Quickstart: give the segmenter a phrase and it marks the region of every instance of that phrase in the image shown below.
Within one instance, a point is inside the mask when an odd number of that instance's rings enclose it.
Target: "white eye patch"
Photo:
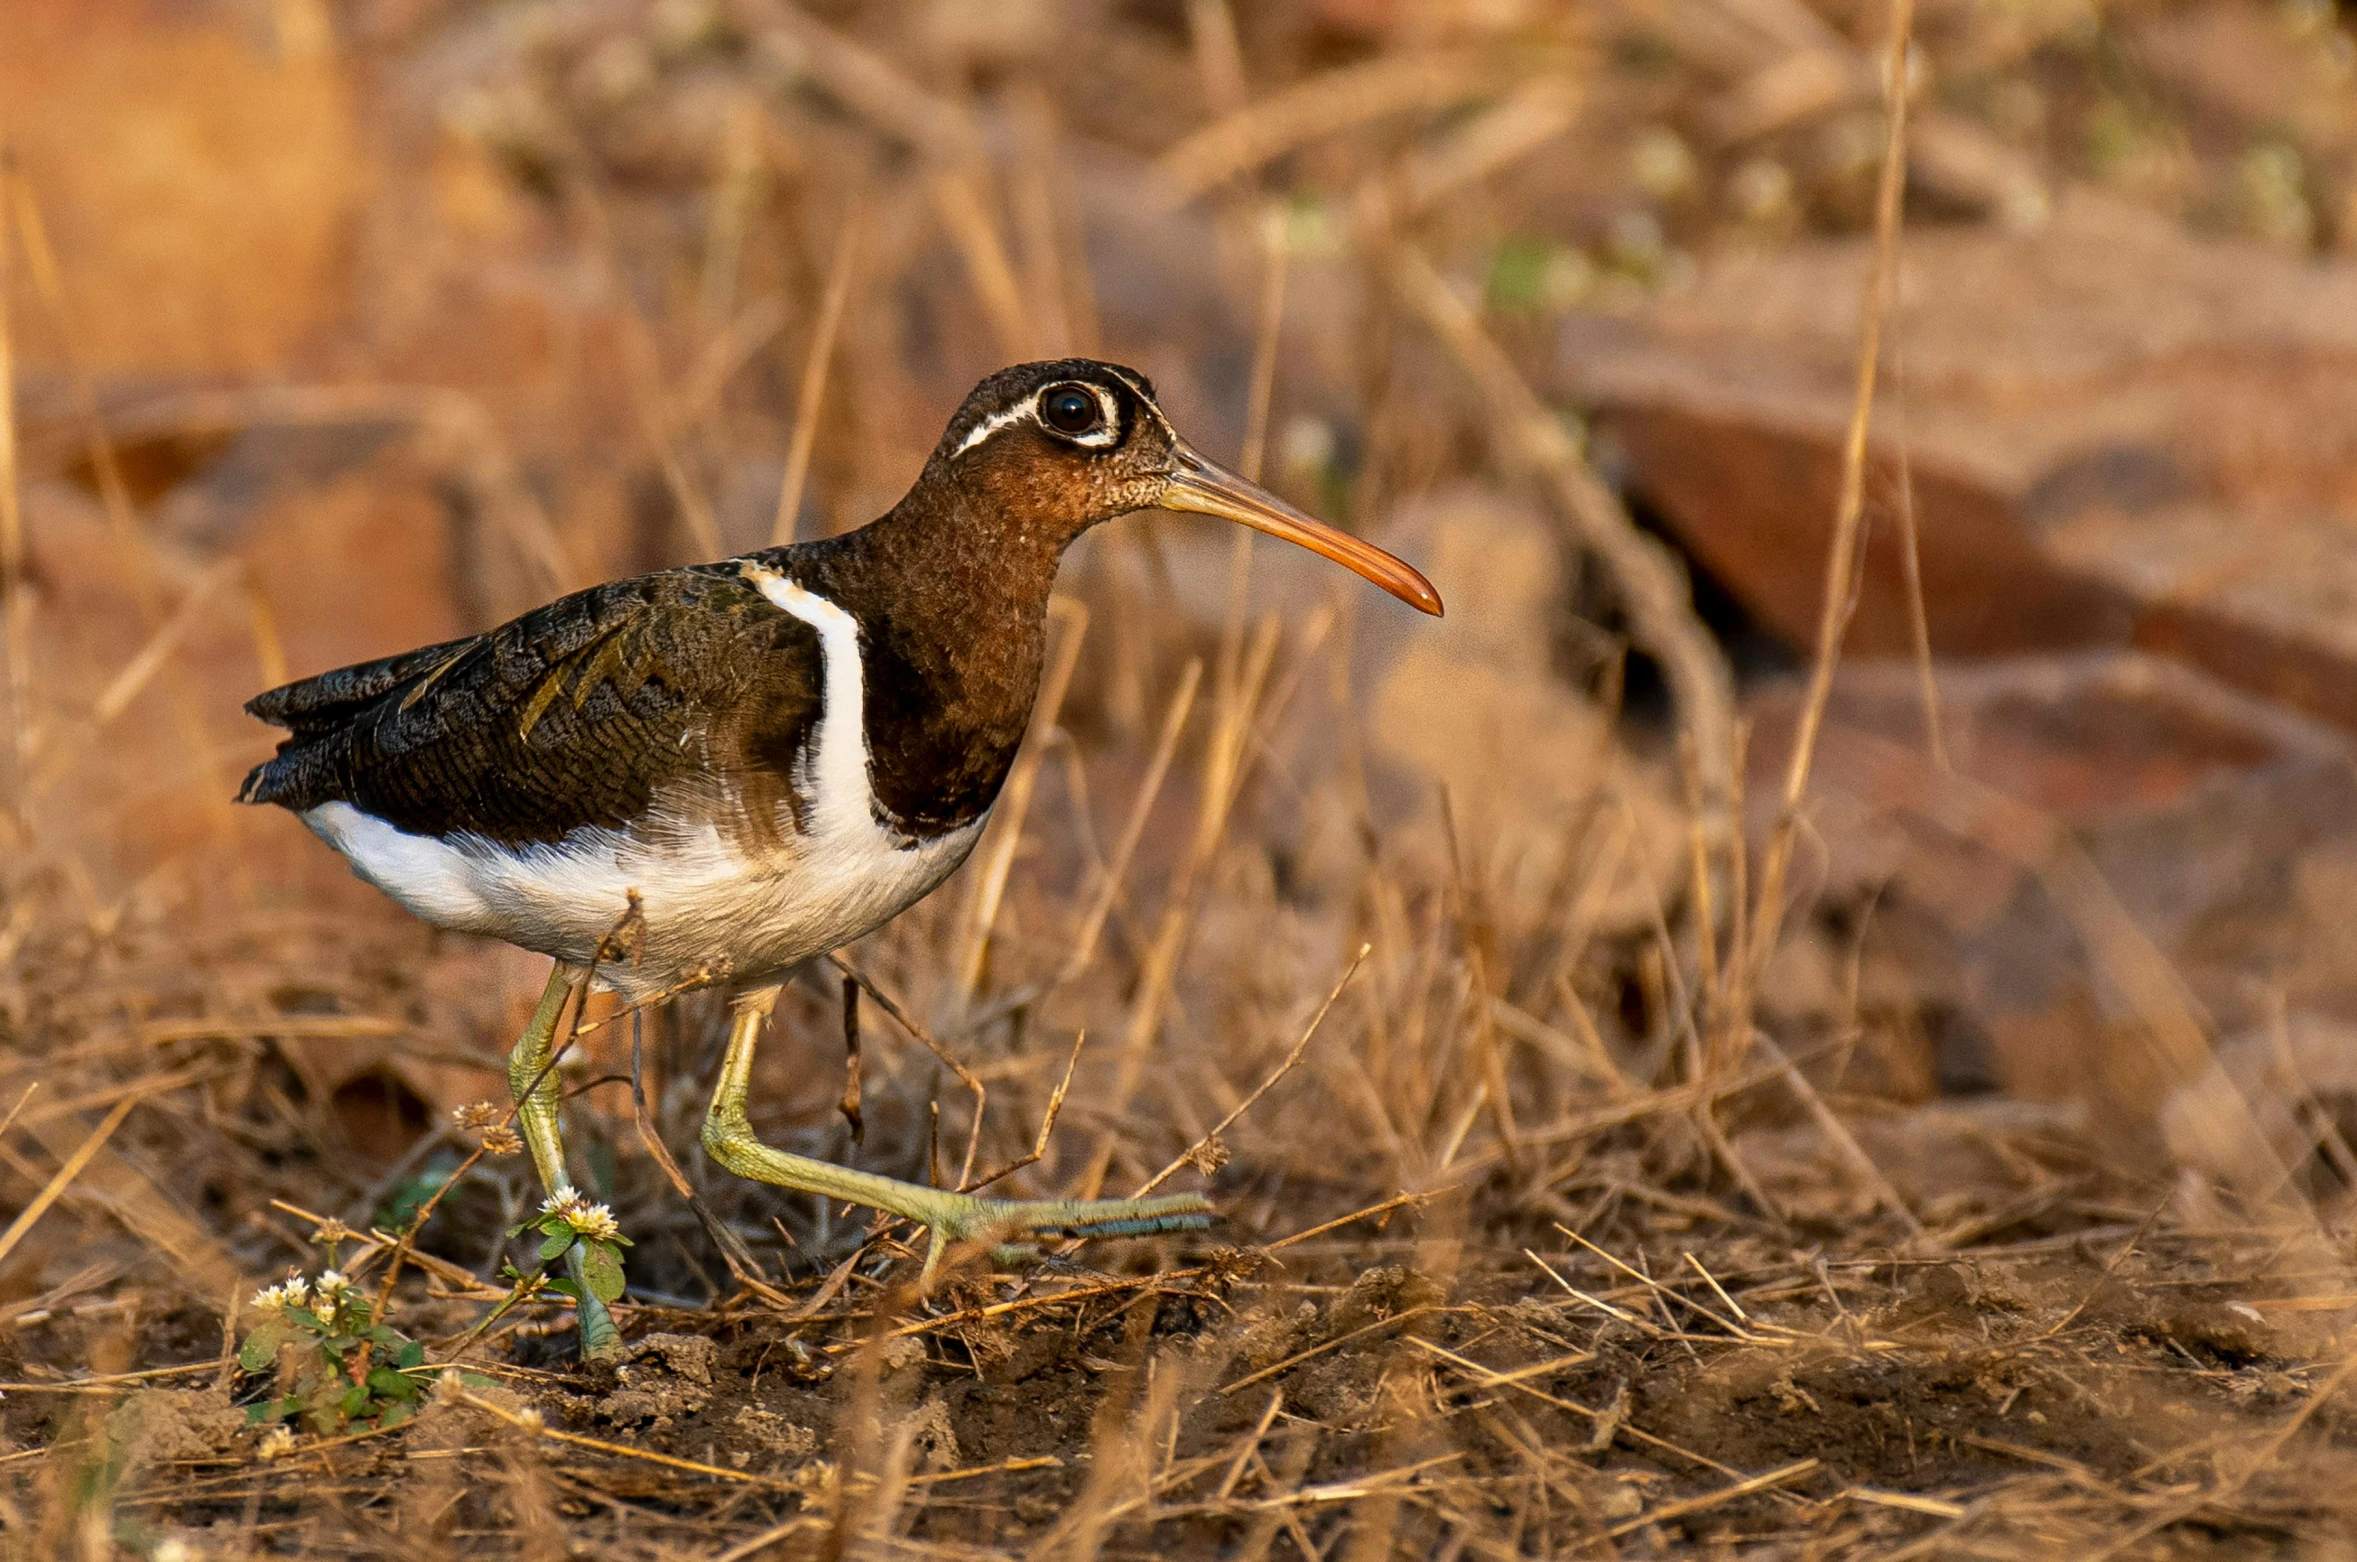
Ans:
[[[960,456],[1008,427],[1028,421],[1056,439],[1090,449],[1107,449],[1120,439],[1118,410],[1109,391],[1088,382],[1063,382],[1049,388],[1060,393],[1076,384],[1097,400],[1100,421],[1089,430],[1076,434],[1055,429],[1043,419],[1040,403],[1044,391],[1007,410],[995,413],[978,422],[951,454]]]

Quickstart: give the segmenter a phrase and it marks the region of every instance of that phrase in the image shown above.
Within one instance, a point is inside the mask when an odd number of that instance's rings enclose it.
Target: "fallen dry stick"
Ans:
[[[1642,1528],[1710,1509],[1742,1497],[1780,1486],[1817,1470],[1822,1462],[1818,1458],[1810,1457],[1709,1493],[1667,1504],[1661,1508],[1615,1526],[1606,1533],[1615,1538]]]
[[[55,1174],[0,1237],[0,1261],[4,1261],[31,1228],[91,1161],[120,1125],[130,1110],[147,1092],[136,1091],[120,1100],[79,1148],[70,1155]]]
[[[790,1483],[562,1431],[547,1426],[537,1413],[517,1414],[471,1392],[459,1390],[454,1401],[487,1414],[534,1437],[730,1481],[785,1490],[796,1490]]]

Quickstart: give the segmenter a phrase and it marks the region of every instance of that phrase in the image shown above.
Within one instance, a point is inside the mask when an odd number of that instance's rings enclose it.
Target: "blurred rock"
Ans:
[[[1943,1079],[1972,1075],[2027,1099],[2099,1101],[2144,1116],[2179,1082],[2158,1074],[2148,1044],[2161,1010],[2188,1003],[2228,1029],[2255,1023],[2269,988],[2318,1011],[2357,1015],[2357,942],[2317,934],[2345,918],[2345,886],[2357,882],[2357,753],[2343,735],[2156,658],[2129,653],[2039,657],[1939,669],[1949,772],[1927,753],[1917,674],[1911,663],[1854,664],[1843,669],[1817,751],[1806,841],[1797,873],[1818,898],[1821,922],[1865,963],[1865,1007],[1873,1007],[1877,948],[1901,955],[1890,967],[1916,1009],[1972,1022],[1933,1038]],[[1767,830],[1790,743],[1799,690],[1788,685],[1754,696],[1750,786],[1755,838]],[[2171,975],[2136,965],[2129,943],[2150,947]]]
[[[2219,1043],[2215,1064],[2203,1078],[2173,1094],[2163,1109],[2162,1124],[2171,1152],[2181,1164],[2221,1177],[2231,1177],[2257,1157],[2308,1196],[2357,1186],[2357,1155],[2350,1147],[2357,1134],[2357,1024],[2309,1013],[2296,1013]]]
[[[1614,875],[1618,890],[1601,915],[1605,925],[1640,925],[1655,912],[1655,894],[1684,883],[1687,839],[1682,813],[1660,781],[1631,766],[1614,743],[1608,714],[1558,676],[1552,659],[1567,598],[1564,539],[1544,514],[1479,489],[1453,486],[1403,509],[1380,540],[1428,574],[1449,609],[1439,621],[1395,609],[1382,598],[1362,605],[1354,637],[1354,670],[1370,748],[1370,789],[1400,817],[1435,812],[1444,793],[1464,862],[1487,870],[1492,892],[1532,913],[1552,891],[1579,828],[1597,806],[1621,819],[1583,839],[1591,852],[1608,835],[1644,870]]]
[[[1888,333],[1868,490],[1871,528],[1850,647],[1859,654],[1905,654],[1910,642],[1899,529],[1897,451],[1906,432],[1931,640],[1939,651],[1983,656],[2049,648],[2147,646],[2242,688],[2354,727],[2357,720],[2357,403],[2346,392],[2357,363],[2357,266],[2303,265],[2255,245],[2198,241],[2163,219],[2077,192],[2035,236],[1951,228],[1920,231],[1905,242],[1901,306]],[[1793,645],[1813,638],[1854,372],[1856,307],[1871,249],[1862,240],[1715,259],[1692,287],[1633,317],[1577,316],[1561,336],[1556,388],[1595,408],[1600,445],[1626,485],[1661,512],[1688,548],[1759,618]]]
[[[325,7],[305,0],[263,9],[145,3],[141,0],[12,0],[0,10],[0,100],[8,104],[11,148],[39,201],[76,324],[75,356],[94,373],[246,373],[282,370],[314,330],[341,311],[351,217],[368,181],[347,87],[325,34]],[[21,277],[13,277],[20,362],[37,369],[62,364],[67,346]]]

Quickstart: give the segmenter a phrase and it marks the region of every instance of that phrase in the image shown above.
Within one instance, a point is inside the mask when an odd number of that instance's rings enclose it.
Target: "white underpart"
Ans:
[[[771,602],[818,631],[825,667],[822,712],[793,781],[805,804],[800,828],[782,816],[774,849],[752,851],[714,825],[671,820],[632,833],[591,826],[550,845],[510,848],[476,836],[431,837],[409,834],[340,801],[305,812],[305,822],[349,861],[359,875],[435,926],[496,937],[563,959],[584,963],[639,893],[645,924],[645,951],[636,966],[601,966],[603,981],[630,996],[644,996],[702,968],[747,984],[852,941],[922,898],[963,861],[981,832],[982,818],[947,835],[914,842],[880,820],[870,784],[857,621],[849,613],[771,570],[747,563],[742,572]]]

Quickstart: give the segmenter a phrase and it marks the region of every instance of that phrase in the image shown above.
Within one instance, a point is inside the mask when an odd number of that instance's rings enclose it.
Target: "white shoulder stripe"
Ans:
[[[776,606],[813,627],[819,635],[824,661],[822,714],[804,759],[807,775],[800,777],[821,831],[874,828],[864,717],[864,678],[857,621],[849,612],[774,570],[748,560],[739,562],[743,576]]]

